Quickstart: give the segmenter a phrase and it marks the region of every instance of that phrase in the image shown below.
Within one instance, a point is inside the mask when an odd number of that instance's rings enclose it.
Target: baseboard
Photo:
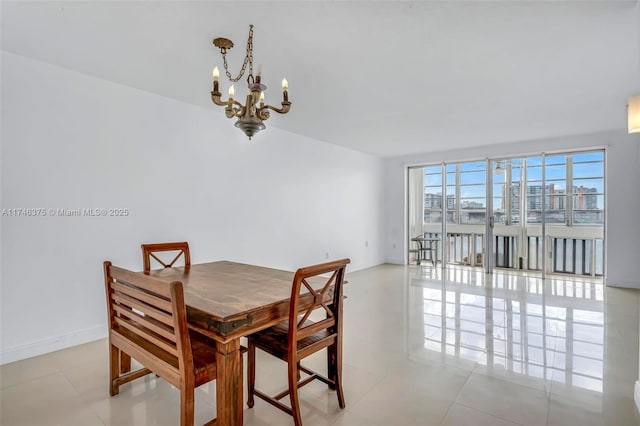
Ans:
[[[107,337],[107,330],[106,326],[96,326],[96,327],[80,330],[67,334],[44,339],[39,341],[10,348],[2,348],[0,355],[0,365],[6,364],[63,349],[101,339]]]
[[[640,382],[638,381],[636,381],[634,387],[634,400],[637,410],[640,411]]]
[[[406,264],[405,263],[404,259],[386,259],[384,263],[391,264],[402,265]]]

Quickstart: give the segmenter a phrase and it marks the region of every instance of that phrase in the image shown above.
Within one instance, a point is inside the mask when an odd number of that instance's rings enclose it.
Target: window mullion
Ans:
[[[574,225],[573,212],[574,203],[573,184],[573,155],[567,155],[566,160],[566,216],[567,214],[566,222],[566,226],[570,227]]]
[[[455,175],[456,183],[455,187],[456,189],[456,219],[455,223],[460,224],[461,211],[460,188],[461,179],[460,174],[460,164],[456,164],[456,171]]]

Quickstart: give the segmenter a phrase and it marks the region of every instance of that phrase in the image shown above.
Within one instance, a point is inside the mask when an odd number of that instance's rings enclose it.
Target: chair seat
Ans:
[[[289,321],[287,320],[264,330],[252,334],[248,337],[250,341],[262,350],[272,355],[285,361],[288,361],[288,339]],[[297,350],[301,351],[306,348],[327,338],[331,335],[327,329],[323,329],[298,341]],[[305,321],[304,326],[312,325],[313,321]]]

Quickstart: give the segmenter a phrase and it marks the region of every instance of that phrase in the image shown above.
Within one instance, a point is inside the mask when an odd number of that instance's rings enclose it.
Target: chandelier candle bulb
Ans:
[[[285,77],[282,81],[283,96],[283,100],[284,102],[288,102],[288,82]]]
[[[219,71],[217,66],[216,66],[213,71],[213,90],[214,92],[218,92],[219,90]]]
[[[256,76],[259,77],[261,77],[262,71],[262,64],[258,64],[257,68],[257,72]]]
[[[234,86],[232,85],[231,85],[228,92],[229,96],[229,97],[230,102],[233,98],[235,94]]]

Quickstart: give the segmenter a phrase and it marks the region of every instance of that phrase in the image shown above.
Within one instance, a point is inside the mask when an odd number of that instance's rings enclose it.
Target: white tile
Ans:
[[[46,354],[35,357],[7,364],[0,366],[0,385],[2,389],[16,384],[25,382],[48,375],[59,372],[59,368],[52,360],[50,354]]]
[[[43,424],[52,425],[84,425],[89,426],[103,424],[95,412],[83,404],[79,394],[62,373],[55,373],[4,388],[1,394],[0,425],[39,425]]]
[[[525,374],[528,371],[525,364],[516,362],[514,367],[514,361],[508,361],[506,366],[500,365],[478,365],[473,371],[474,374],[479,374],[489,377],[498,378],[502,380],[544,392],[548,392],[551,387],[551,382],[543,377],[536,377],[529,374]],[[525,370],[525,373],[523,373],[521,369]],[[549,370],[548,375],[552,374]]]
[[[576,390],[567,393],[565,388],[563,395],[552,394],[550,402],[548,421],[548,425],[578,425],[582,426],[609,425],[640,425],[640,417],[631,397],[603,398],[601,393]]]
[[[473,373],[469,379],[455,401],[460,404],[499,418],[525,425],[540,425],[546,422],[548,407],[548,395],[544,392],[495,378]]]
[[[347,409],[343,415],[337,419],[337,421],[332,425],[337,426],[384,426],[384,424],[370,419],[365,417],[358,416]]]
[[[343,367],[346,409],[339,409],[335,393],[317,381],[300,390],[304,425],[341,426],[486,425],[640,425],[640,419],[633,400],[634,382],[638,379],[639,291],[609,288],[590,280],[551,278],[542,281],[539,277],[496,272],[491,276],[465,267],[443,271],[426,266],[384,265],[348,274]],[[119,396],[108,396],[108,343],[105,339],[0,367],[0,425],[59,425],[176,426],[179,416],[179,393],[173,386],[152,375],[122,386]],[[286,387],[286,364],[259,351],[257,362],[257,385],[269,393]],[[258,398],[253,409],[244,408],[244,425],[264,426],[293,424],[291,417]],[[203,424],[215,416],[215,381],[196,390],[196,424]],[[307,359],[305,364],[324,373],[327,367],[324,351]],[[576,297],[584,286],[589,288],[589,298]]]
[[[517,424],[482,412],[456,403],[454,403],[449,410],[445,418],[441,424],[444,426],[464,425],[465,426],[517,426]]]
[[[354,406],[349,411],[364,419],[369,419],[373,424],[394,425],[425,425],[440,424],[452,402],[451,400],[433,398],[433,392],[437,392],[437,388],[430,391],[424,388],[416,389],[404,386],[398,388],[398,383],[391,382],[378,384]]]

